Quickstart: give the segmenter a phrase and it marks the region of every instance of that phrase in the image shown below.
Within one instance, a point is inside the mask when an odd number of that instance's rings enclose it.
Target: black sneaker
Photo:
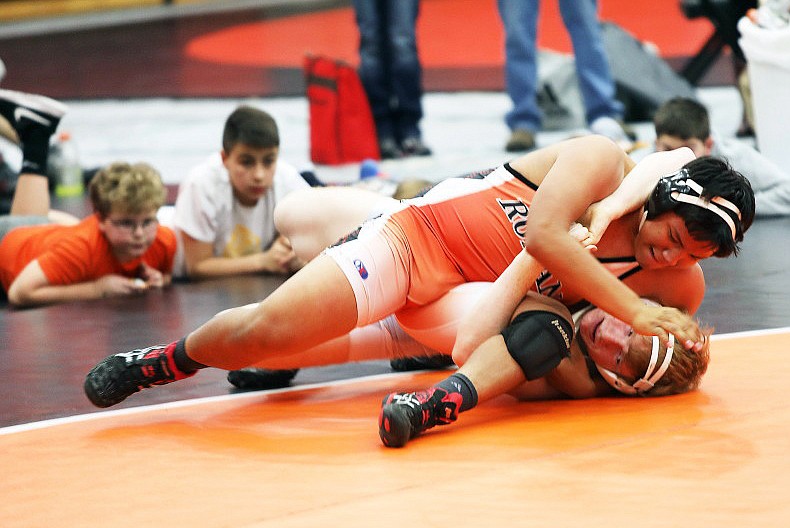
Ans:
[[[16,131],[20,139],[24,143],[26,133],[31,129],[42,129],[48,137],[55,132],[61,118],[67,110],[67,106],[60,102],[44,96],[9,90],[0,89],[0,113]]]
[[[176,347],[174,343],[170,345],[159,345],[109,356],[96,365],[87,375],[84,384],[84,390],[89,400],[98,407],[105,408],[121,402],[129,396],[145,388],[155,385],[167,384],[194,375],[194,373],[185,373],[175,368],[172,358],[172,350]]]
[[[280,370],[274,370],[252,367],[245,368],[228,372],[227,379],[233,386],[243,390],[264,390],[288,387],[300,369]]]
[[[451,355],[437,354],[436,355],[393,358],[390,361],[391,368],[396,371],[403,372],[422,370],[439,370],[448,368],[454,365]]]
[[[404,154],[398,146],[394,139],[388,138],[381,140],[379,144],[380,155],[382,160],[391,159],[397,159],[402,158]]]
[[[432,153],[431,149],[425,145],[421,138],[417,137],[408,137],[402,140],[400,147],[405,156],[430,156]]]
[[[425,391],[409,393],[392,393],[384,398],[379,419],[379,435],[384,445],[388,447],[402,447],[410,440],[436,425],[444,425],[454,422],[458,416],[458,410],[461,404],[461,397],[459,393],[449,393],[443,389],[434,387]]]

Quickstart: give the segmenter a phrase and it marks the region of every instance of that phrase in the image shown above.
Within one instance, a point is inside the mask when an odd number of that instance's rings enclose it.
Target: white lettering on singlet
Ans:
[[[528,206],[519,200],[509,200],[497,199],[497,202],[505,214],[511,224],[513,231],[519,239],[523,247],[524,232],[526,227],[527,218],[529,210]]]
[[[512,230],[519,240],[523,249],[524,246],[524,238],[529,208],[526,204],[519,200],[507,199],[498,199],[496,200],[512,227]],[[558,299],[562,299],[561,285],[548,270],[544,270],[535,282],[535,288],[538,293]]]

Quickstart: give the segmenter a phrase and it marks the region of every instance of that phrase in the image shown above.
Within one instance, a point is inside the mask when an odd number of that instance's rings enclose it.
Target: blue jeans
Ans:
[[[506,36],[505,49],[506,60],[505,69],[506,90],[514,105],[513,109],[506,114],[505,121],[511,130],[523,129],[535,132],[541,128],[542,115],[537,103],[537,60],[536,43],[539,0],[498,0],[498,6]],[[561,16],[571,39],[575,56],[576,71],[585,111],[585,118],[588,124],[600,117],[622,118],[624,109],[622,103],[615,98],[616,89],[603,43],[601,29],[597,11],[597,0],[559,0]]]
[[[407,137],[420,137],[418,124],[423,115],[421,100],[422,94],[422,70],[416,47],[416,22],[419,10],[419,0],[354,0],[353,4],[360,33],[360,63],[359,74],[366,91],[377,128],[379,140],[392,139],[399,141]]]

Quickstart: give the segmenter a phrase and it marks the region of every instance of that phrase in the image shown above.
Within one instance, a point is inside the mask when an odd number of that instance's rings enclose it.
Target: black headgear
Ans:
[[[736,227],[732,217],[723,208],[733,213],[740,222],[742,214],[736,205],[722,197],[718,196],[714,197],[709,200],[701,197],[704,188],[690,178],[689,171],[682,167],[679,171],[661,178],[648,199],[646,207],[647,219],[652,219],[668,211],[673,210],[680,202],[699,206],[712,212],[722,218],[730,228],[734,241],[736,237]]]

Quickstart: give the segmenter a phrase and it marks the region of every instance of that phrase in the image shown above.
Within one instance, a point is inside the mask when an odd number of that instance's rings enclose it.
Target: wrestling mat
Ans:
[[[318,527],[539,526],[786,527],[790,521],[790,407],[784,399],[790,377],[790,362],[786,361],[790,327],[778,330],[716,336],[709,370],[699,391],[675,397],[519,403],[505,396],[479,406],[452,426],[434,429],[401,449],[386,449],[379,442],[376,423],[381,397],[389,391],[420,389],[446,376],[447,372],[400,373],[266,392],[240,394],[91,414],[0,429],[0,523],[1,527],[176,526],[203,527]]]

